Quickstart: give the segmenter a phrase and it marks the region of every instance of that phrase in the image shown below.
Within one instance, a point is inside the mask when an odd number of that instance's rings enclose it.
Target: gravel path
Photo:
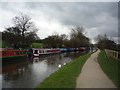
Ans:
[[[112,82],[104,73],[101,69],[97,61],[97,58],[100,51],[98,50],[97,52],[93,53],[89,59],[87,60],[82,69],[81,73],[77,79],[77,81],[76,84],[77,82],[76,88],[116,88],[116,87]]]

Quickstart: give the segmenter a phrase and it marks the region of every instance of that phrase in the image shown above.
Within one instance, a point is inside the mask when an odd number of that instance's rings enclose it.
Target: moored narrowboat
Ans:
[[[15,59],[22,58],[27,56],[27,52],[26,54],[27,51],[25,50],[21,50],[7,49],[0,49],[0,57],[3,61],[6,60]]]
[[[60,49],[42,49],[35,48],[31,49],[33,50],[33,56],[37,57],[36,56],[38,57],[38,56],[42,55],[51,54],[60,53],[61,52]]]

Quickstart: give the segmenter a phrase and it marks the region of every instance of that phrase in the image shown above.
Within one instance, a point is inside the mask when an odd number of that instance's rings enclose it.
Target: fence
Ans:
[[[116,58],[114,59],[120,60],[120,52],[112,50],[105,49],[105,50],[107,57]]]

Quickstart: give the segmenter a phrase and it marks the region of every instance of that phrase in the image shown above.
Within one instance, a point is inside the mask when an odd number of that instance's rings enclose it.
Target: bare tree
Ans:
[[[22,14],[20,14],[20,15],[13,18],[13,20],[14,26],[5,28],[4,32],[3,30],[3,35],[2,39],[7,43],[10,44],[8,45],[13,47],[14,46],[20,46],[24,48],[24,46],[27,47],[34,41],[37,39],[38,39],[38,37],[36,33],[38,29],[37,29],[29,16]]]
[[[70,35],[70,41],[72,46],[70,47],[75,47],[88,46],[89,44],[89,38],[86,37],[85,34],[84,28],[82,26],[79,26],[72,28]]]
[[[16,28],[17,26],[21,32],[22,36],[25,36],[27,33],[32,32],[34,33],[37,32],[38,29],[37,29],[31,19],[28,15],[20,14],[20,15],[13,18],[13,22]]]
[[[116,49],[116,43],[112,40],[105,34],[103,35],[99,34],[95,39],[97,42],[97,47],[104,50],[105,49]]]

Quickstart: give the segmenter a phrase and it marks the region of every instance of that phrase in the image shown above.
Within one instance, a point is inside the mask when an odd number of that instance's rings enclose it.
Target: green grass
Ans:
[[[98,60],[101,67],[104,72],[113,82],[117,87],[118,85],[118,63],[120,63],[119,61],[112,58],[107,58],[105,52],[103,51],[102,50],[99,54]]]
[[[44,80],[44,81],[37,86],[37,89],[42,88],[75,88],[76,84],[76,80],[81,71],[82,68],[87,59],[90,57],[91,53],[89,53],[84,55],[83,55],[67,64],[57,71]]]

